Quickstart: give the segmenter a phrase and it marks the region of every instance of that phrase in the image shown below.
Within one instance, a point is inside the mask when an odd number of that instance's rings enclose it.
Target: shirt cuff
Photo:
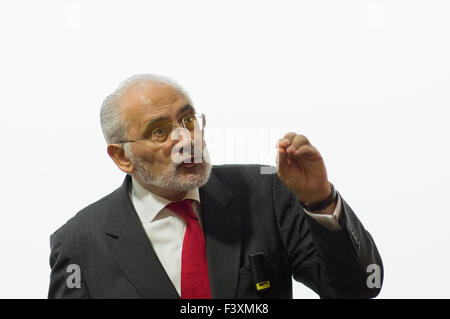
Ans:
[[[339,223],[339,216],[340,218],[342,208],[340,195],[338,198],[336,206],[334,211],[332,215],[326,214],[311,213],[305,209],[304,208],[305,212],[320,224],[326,227],[330,230],[333,231],[337,231],[341,229],[342,229],[342,227]]]

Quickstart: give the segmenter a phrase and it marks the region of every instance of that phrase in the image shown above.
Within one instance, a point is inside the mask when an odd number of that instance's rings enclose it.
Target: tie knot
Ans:
[[[195,214],[191,204],[192,200],[190,199],[186,199],[181,201],[175,202],[173,202],[167,205],[168,210],[169,209],[187,221],[187,222],[191,220],[197,220],[197,218]]]

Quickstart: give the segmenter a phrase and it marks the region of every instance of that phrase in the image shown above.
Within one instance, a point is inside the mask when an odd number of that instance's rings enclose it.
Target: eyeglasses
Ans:
[[[179,126],[187,130],[191,133],[197,131],[202,133],[206,124],[206,118],[204,114],[193,113],[183,117],[177,124],[173,124],[170,120],[159,121],[153,124],[146,129],[145,137],[139,139],[127,140],[122,140],[116,143],[126,143],[142,141],[149,141],[157,143],[164,143],[167,139],[173,130],[175,126]]]

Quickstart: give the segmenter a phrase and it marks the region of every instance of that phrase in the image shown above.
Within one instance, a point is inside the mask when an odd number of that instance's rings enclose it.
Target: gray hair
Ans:
[[[190,97],[180,85],[170,78],[163,76],[151,74],[138,74],[132,76],[120,83],[116,90],[106,97],[101,107],[100,114],[100,119],[102,131],[107,144],[116,143],[122,140],[126,139],[126,133],[128,124],[125,119],[121,114],[120,107],[120,100],[123,94],[130,88],[136,84],[149,80],[167,84],[172,86],[181,92],[188,100],[192,104]]]

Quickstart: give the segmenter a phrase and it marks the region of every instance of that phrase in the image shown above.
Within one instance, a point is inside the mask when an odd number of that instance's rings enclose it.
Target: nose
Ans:
[[[188,139],[192,139],[191,132],[181,123],[177,123],[173,125],[170,138],[175,141],[180,140],[178,141],[182,141],[184,139],[182,138]]]
[[[171,148],[171,158],[174,163],[180,163],[190,158],[194,149],[193,143],[193,139],[190,132],[186,128],[179,124],[174,126],[170,137],[172,141],[170,142]]]
[[[186,151],[190,151],[192,147],[193,139],[191,135],[191,132],[184,127],[184,125],[177,123],[178,124],[174,125],[171,133],[169,138],[172,140],[172,152],[179,153],[185,152]]]

